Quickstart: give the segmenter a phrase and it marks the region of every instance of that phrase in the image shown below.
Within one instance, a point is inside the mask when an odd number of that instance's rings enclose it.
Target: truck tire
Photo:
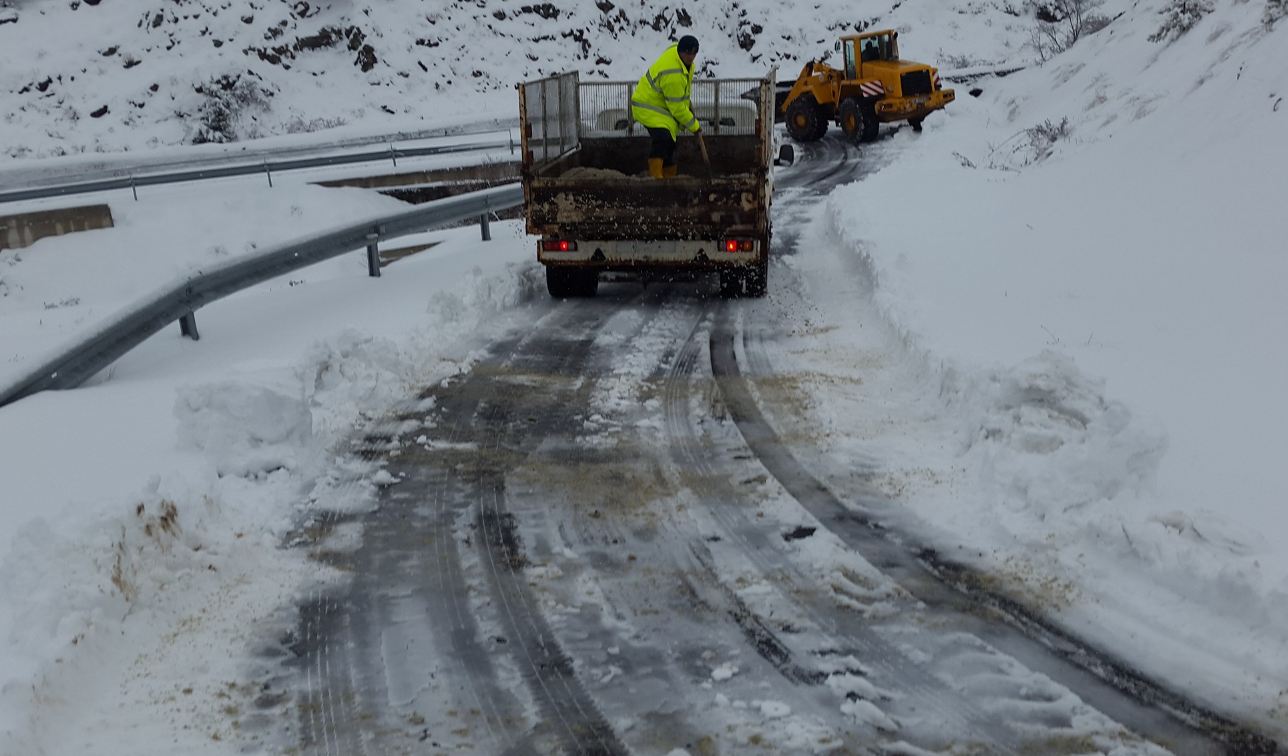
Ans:
[[[598,284],[598,275],[596,271],[590,270],[571,269],[548,266],[546,270],[547,289],[551,297],[558,299],[573,298],[585,298],[594,297],[597,292]]]
[[[743,292],[745,281],[745,277],[741,268],[727,268],[719,271],[719,294],[721,299],[732,299],[741,297]]]
[[[761,298],[767,295],[768,261],[767,257],[750,266],[723,269],[719,272],[720,296],[724,299],[729,299],[745,297]]]
[[[744,273],[744,290],[745,296],[756,298],[764,298],[767,293],[768,269],[768,261],[767,256]]]
[[[818,140],[823,135],[819,128],[820,122],[826,130],[826,124],[823,120],[818,104],[812,94],[803,94],[795,99],[788,107],[786,114],[786,127],[789,134],[793,139],[799,142],[809,142]]]

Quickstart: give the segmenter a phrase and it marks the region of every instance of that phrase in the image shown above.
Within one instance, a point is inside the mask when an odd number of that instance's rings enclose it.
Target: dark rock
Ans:
[[[560,14],[559,9],[551,3],[543,3],[536,5],[529,5],[521,6],[520,13],[530,13],[535,14],[544,19],[550,20],[557,19]]]
[[[100,108],[94,111],[90,114],[92,118],[100,118],[109,113],[109,106],[105,105]]]
[[[787,541],[798,540],[812,536],[818,528],[810,526],[799,526],[793,530],[783,534],[783,538]]]
[[[350,51],[358,51],[363,45],[366,39],[365,33],[360,29],[355,26],[351,26],[343,32],[348,39]]]
[[[377,62],[377,57],[374,48],[369,44],[363,46],[358,53],[355,63],[364,72],[369,72],[374,68]]]
[[[297,51],[312,51],[336,46],[343,37],[343,31],[335,27],[325,27],[316,34],[304,37],[298,38],[294,46]]]

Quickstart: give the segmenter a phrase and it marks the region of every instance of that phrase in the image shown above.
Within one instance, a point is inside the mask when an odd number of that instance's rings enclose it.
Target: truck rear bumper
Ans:
[[[601,241],[576,240],[576,250],[560,251],[546,250],[540,241],[537,246],[539,263],[554,266],[587,267],[605,269],[674,268],[716,269],[733,265],[751,265],[761,257],[761,240],[751,240],[750,250],[727,251],[725,240],[634,241],[630,240]]]

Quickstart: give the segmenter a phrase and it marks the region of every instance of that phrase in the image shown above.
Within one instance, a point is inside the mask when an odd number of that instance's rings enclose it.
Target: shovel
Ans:
[[[712,180],[713,176],[713,173],[707,149],[701,132],[699,130],[696,134],[704,164],[706,168],[707,178]]]

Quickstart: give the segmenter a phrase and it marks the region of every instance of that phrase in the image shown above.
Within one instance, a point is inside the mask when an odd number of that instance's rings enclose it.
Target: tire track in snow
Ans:
[[[987,588],[984,577],[968,569],[939,558],[936,553],[921,546],[915,531],[892,528],[888,520],[898,520],[884,503],[866,498],[849,508],[831,489],[803,466],[762,415],[738,363],[734,342],[741,336],[733,320],[733,307],[722,310],[711,336],[712,367],[726,404],[746,443],[769,472],[814,517],[858,553],[932,608],[959,618],[962,627],[1014,659],[1066,687],[1090,705],[1144,737],[1182,753],[1267,753],[1276,753],[1274,743],[1147,680],[1123,663],[1081,642],[1012,599]],[[745,347],[749,354],[764,354],[753,342]]]

